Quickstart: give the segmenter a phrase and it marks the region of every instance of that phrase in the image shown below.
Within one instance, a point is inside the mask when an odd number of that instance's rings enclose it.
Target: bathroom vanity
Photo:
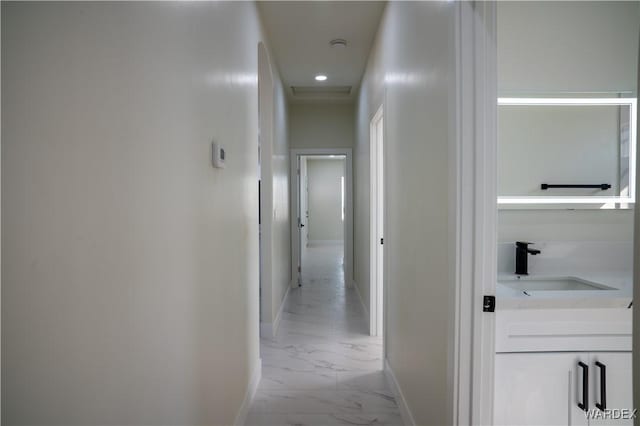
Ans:
[[[608,409],[614,409],[606,415],[622,417],[622,410],[632,409],[632,286],[630,273],[584,273],[577,276],[540,274],[524,276],[500,273],[497,288],[494,422],[498,425],[557,425],[634,424],[630,419],[601,418]],[[587,412],[597,418],[588,419]]]
[[[632,424],[632,281],[633,251],[630,240],[633,228],[628,219],[635,200],[636,98],[613,96],[606,97],[553,98],[535,97],[500,98],[498,113],[498,172],[499,238],[519,238],[498,246],[498,282],[496,286],[496,303],[494,424],[499,425],[613,425]],[[540,239],[545,235],[548,241],[535,243],[524,238]]]
[[[638,45],[638,3],[572,2],[498,2],[497,13],[498,100],[497,105],[497,279],[495,289],[495,332],[494,399],[493,422],[498,425],[633,425],[632,376],[632,269],[640,260],[640,253],[633,255],[634,209],[637,197]],[[605,22],[604,16],[616,17]]]

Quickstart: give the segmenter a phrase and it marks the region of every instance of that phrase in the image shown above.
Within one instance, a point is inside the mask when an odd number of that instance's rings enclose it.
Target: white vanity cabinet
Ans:
[[[605,381],[606,389],[606,408],[611,409],[633,409],[632,380],[632,352],[596,352],[590,354],[591,358],[591,365],[596,365],[596,367],[592,373],[590,366],[590,377],[591,386],[589,390],[594,408],[596,403],[600,403],[601,375],[601,370],[596,364],[598,362],[606,367]],[[590,420],[589,425],[633,425],[633,420],[629,419],[595,418]]]
[[[596,404],[602,404],[601,379],[602,365],[605,369],[605,409],[629,409],[633,408],[632,395],[631,352],[524,352],[520,353],[496,353],[495,376],[494,421],[495,425],[614,425],[633,424],[632,420],[604,418],[594,418],[588,419],[585,412],[579,405],[585,403],[588,410],[598,411]],[[586,389],[583,389],[584,378],[586,378]]]
[[[494,425],[587,425],[588,421],[576,404],[577,396],[577,364],[580,354],[574,353],[497,353],[495,361]]]

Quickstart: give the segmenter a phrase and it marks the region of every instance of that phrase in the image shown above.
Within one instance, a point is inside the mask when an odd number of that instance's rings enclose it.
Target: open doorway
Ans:
[[[300,223],[300,285],[328,274],[337,275],[340,281],[344,281],[345,191],[346,159],[345,155],[302,155],[300,159],[299,199]]]
[[[299,286],[303,286],[328,274],[337,275],[340,281],[348,286],[352,284],[351,252],[352,248],[351,154],[350,150],[294,150],[291,156],[293,176],[293,206],[295,215],[292,224],[293,284]]]
[[[384,142],[383,111],[383,106],[380,107],[370,122],[370,296],[370,335],[375,336],[381,336],[383,332],[384,268],[384,169],[383,164]]]
[[[639,3],[583,2],[556,3],[534,2],[526,4],[496,4],[497,103],[496,154],[485,166],[497,172],[496,267],[495,334],[493,424],[498,425],[609,425],[634,424],[633,387],[633,270],[639,256],[633,248],[638,75]],[[555,73],[546,75],[542,70],[555,69]]]

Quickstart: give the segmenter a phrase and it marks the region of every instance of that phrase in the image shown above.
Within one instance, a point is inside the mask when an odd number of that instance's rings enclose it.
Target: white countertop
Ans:
[[[498,283],[496,287],[496,310],[531,309],[568,309],[615,308],[628,308],[632,300],[633,290],[632,274],[628,272],[581,272],[562,275],[598,283],[608,287],[614,288],[614,290],[593,290],[537,291],[526,294],[521,290],[517,290]],[[498,280],[512,280],[516,278],[516,274],[499,274]],[[559,274],[536,274],[527,276],[528,280],[535,277],[557,277]]]

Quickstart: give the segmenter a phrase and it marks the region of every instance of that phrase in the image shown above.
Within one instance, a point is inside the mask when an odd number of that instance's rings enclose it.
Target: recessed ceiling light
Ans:
[[[325,81],[327,80],[327,76],[326,75],[318,74],[320,75],[316,75],[315,78],[316,81]]]
[[[329,43],[331,47],[334,47],[343,48],[347,46],[347,42],[345,39],[339,38],[338,38],[331,40]]]

